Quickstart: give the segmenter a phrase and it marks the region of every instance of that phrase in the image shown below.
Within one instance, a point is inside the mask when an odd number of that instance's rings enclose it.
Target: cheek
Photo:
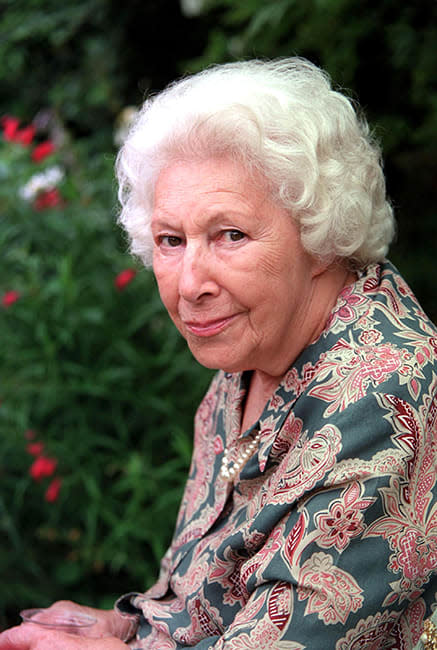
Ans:
[[[179,299],[177,291],[174,290],[174,285],[168,282],[168,277],[165,281],[160,283],[157,279],[161,300],[169,316],[176,327],[185,338],[182,321],[179,316]]]
[[[255,244],[247,250],[247,255],[239,259],[238,263],[246,277],[250,277],[252,282],[259,285],[264,284],[275,284],[280,281],[289,274],[295,255],[291,247],[284,244],[284,241],[276,239],[269,241]]]
[[[289,260],[278,259],[278,256],[266,257],[258,258],[256,266],[248,273],[244,279],[244,294],[250,296],[252,301],[267,302],[278,299],[278,297],[282,296],[284,291],[288,292],[290,281],[290,264]]]
[[[160,268],[154,268],[154,272],[160,296],[163,303],[167,310],[171,313],[177,307],[178,299],[178,283],[177,278],[168,273],[160,272]]]

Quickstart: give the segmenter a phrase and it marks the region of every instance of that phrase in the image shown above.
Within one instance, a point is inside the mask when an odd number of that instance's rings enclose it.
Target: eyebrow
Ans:
[[[227,210],[225,211],[221,211],[210,215],[206,215],[206,225],[213,225],[225,219],[237,216],[247,218],[248,215],[246,215],[242,212],[237,210]],[[151,217],[151,227],[160,228],[167,227],[171,228],[174,227],[171,222],[171,218],[167,219],[164,217],[159,217],[155,218]],[[179,219],[177,215],[175,215],[175,219]]]
[[[162,219],[158,219],[154,220],[153,217],[150,222],[151,228],[155,227],[160,228],[165,227],[169,227],[170,225],[169,221],[167,221]]]

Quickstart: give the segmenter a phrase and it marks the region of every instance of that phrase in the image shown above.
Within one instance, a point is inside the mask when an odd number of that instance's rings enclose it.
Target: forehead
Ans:
[[[159,175],[155,188],[154,209],[154,215],[161,213],[178,213],[185,208],[194,209],[220,210],[226,207],[244,210],[250,210],[266,201],[268,197],[266,184],[261,176],[255,177],[248,172],[240,163],[224,158],[201,161],[175,161],[163,169]]]

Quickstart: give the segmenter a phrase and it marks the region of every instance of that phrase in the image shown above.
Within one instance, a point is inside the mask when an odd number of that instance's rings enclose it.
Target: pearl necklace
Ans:
[[[229,458],[230,453],[228,448],[224,449],[221,466],[220,474],[223,479],[229,481],[233,481],[235,477],[253,454],[259,442],[261,433],[259,430],[256,435],[248,444],[243,447],[243,451],[240,451],[239,455],[233,460]]]

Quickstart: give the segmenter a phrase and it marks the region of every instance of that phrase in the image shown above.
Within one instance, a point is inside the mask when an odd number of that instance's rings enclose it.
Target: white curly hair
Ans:
[[[271,195],[299,224],[302,244],[307,251],[328,263],[339,258],[348,260],[355,269],[384,258],[394,234],[393,211],[387,198],[379,148],[370,133],[368,124],[345,95],[333,89],[326,73],[305,59],[295,57],[270,61],[254,60],[214,66],[194,75],[175,82],[144,103],[118,156],[116,167],[119,184],[120,222],[128,234],[132,252],[148,266],[152,263],[153,239],[149,228],[154,201],[154,188],[160,171],[174,160],[189,160],[228,156],[240,162],[251,173],[261,174]]]

